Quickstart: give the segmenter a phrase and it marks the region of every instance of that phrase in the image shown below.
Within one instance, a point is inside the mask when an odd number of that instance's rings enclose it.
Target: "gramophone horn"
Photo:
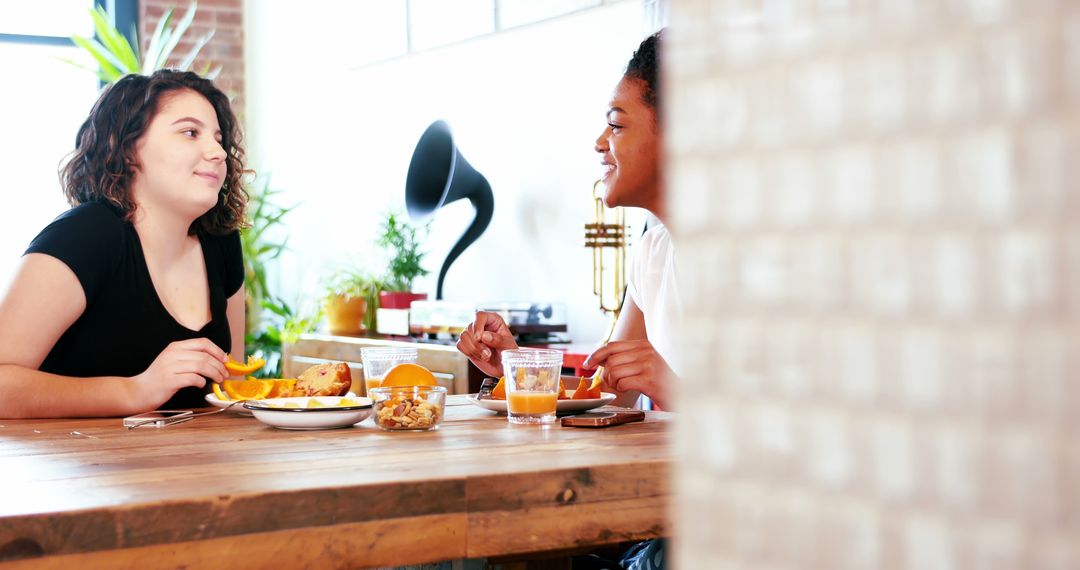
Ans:
[[[468,198],[476,212],[474,219],[449,252],[440,269],[437,282],[436,300],[442,299],[444,279],[449,266],[459,257],[461,253],[481,235],[491,220],[493,209],[493,195],[488,181],[468,163],[454,144],[448,124],[440,119],[431,124],[419,139],[411,159],[406,182],[406,204],[410,219],[422,221],[430,217],[442,206],[462,198]]]

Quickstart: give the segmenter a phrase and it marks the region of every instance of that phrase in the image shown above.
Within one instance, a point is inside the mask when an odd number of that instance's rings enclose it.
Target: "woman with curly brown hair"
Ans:
[[[75,149],[60,173],[64,192],[72,206],[38,234],[29,246],[7,291],[0,298],[0,418],[130,415],[162,407],[200,406],[206,380],[221,381],[228,375],[223,365],[230,353],[239,361],[244,353],[244,274],[239,235],[248,198],[241,181],[244,157],[239,126],[225,94],[195,73],[163,70],[148,76],[128,75],[104,90],[79,131]]]

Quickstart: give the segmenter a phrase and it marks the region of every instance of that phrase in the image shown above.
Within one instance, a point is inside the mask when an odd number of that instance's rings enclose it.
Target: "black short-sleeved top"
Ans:
[[[199,235],[205,262],[209,288],[211,319],[201,330],[192,330],[178,323],[161,302],[151,279],[139,238],[132,224],[124,220],[120,210],[105,202],[93,202],[80,205],[62,214],[39,233],[25,253],[45,253],[65,263],[75,273],[87,297],[85,311],[62,335],[41,365],[40,371],[75,377],[115,376],[129,377],[144,372],[163,350],[174,341],[205,337],[228,353],[231,349],[231,337],[226,311],[227,299],[237,292],[243,283],[244,273],[239,233],[233,232],[225,236]],[[189,386],[180,390],[162,408],[204,407],[203,391]]]

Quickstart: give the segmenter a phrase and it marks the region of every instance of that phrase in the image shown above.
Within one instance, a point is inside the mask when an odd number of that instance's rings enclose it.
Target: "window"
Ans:
[[[0,23],[0,61],[4,62],[4,80],[0,92],[0,189],[3,206],[0,210],[0,221],[5,237],[0,243],[0,289],[7,286],[23,252],[33,237],[54,218],[68,208],[61,192],[57,173],[62,160],[73,149],[76,132],[96,99],[100,85],[94,74],[64,61],[68,60],[89,68],[95,67],[93,60],[69,40],[71,34],[90,36],[94,30],[88,9],[96,3],[92,0],[41,0],[33,2],[18,2],[18,9],[5,8]],[[136,1],[132,0],[112,0],[104,5],[119,16],[125,14],[126,22],[118,21],[118,30],[133,30]],[[1,0],[7,5],[15,0]]]

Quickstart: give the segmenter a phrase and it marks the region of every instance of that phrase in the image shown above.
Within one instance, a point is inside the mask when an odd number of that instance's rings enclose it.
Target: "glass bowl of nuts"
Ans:
[[[447,388],[439,386],[394,386],[373,388],[367,392],[374,404],[375,410],[374,421],[381,429],[395,431],[401,430],[422,431],[437,429],[444,417]]]

